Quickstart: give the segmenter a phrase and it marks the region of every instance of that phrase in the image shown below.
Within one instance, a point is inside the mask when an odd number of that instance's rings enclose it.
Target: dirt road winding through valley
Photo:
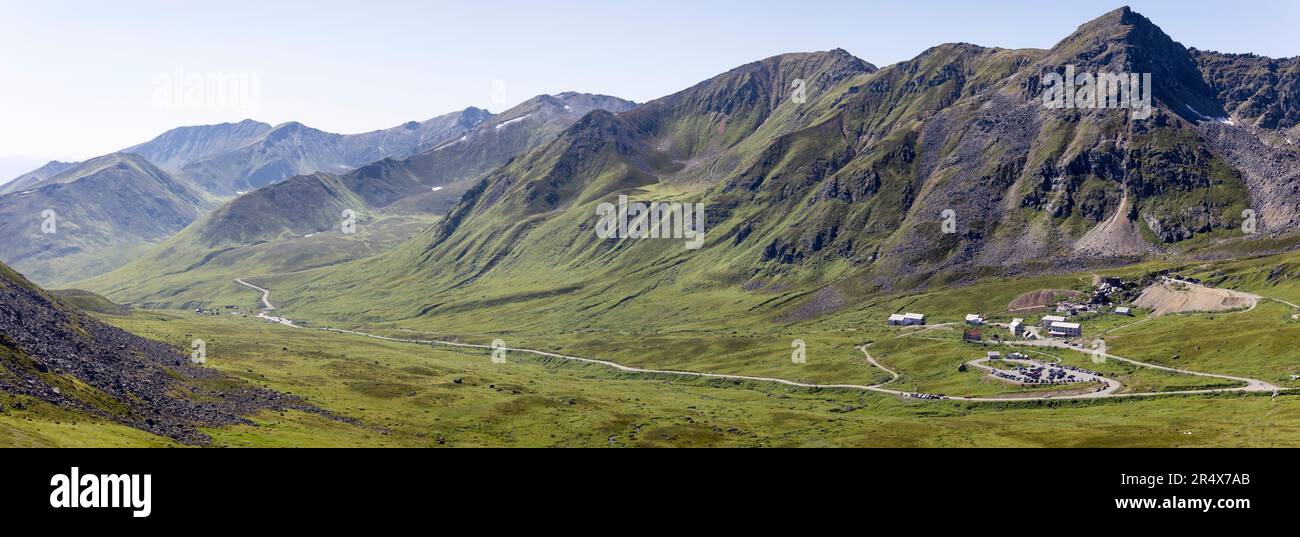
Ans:
[[[261,299],[264,306],[262,310],[256,316],[267,321],[292,327],[299,328],[292,320],[281,317],[268,315],[265,313],[276,309],[270,301],[270,291],[266,289],[250,284],[239,277],[234,280],[241,285],[263,292]]]
[[[567,355],[533,349],[473,344],[440,340],[396,338],[358,331],[332,328],[318,328],[319,330],[394,342],[516,352],[582,363],[599,365],[630,373],[739,381],[765,382],[810,389],[841,389],[867,391],[912,399],[935,399],[987,403],[1001,403],[1023,401],[1148,397],[1176,395],[1196,395],[1238,392],[1276,392],[1285,390],[1261,380],[1176,369],[1143,362],[1110,354],[1103,356],[1139,366],[1193,375],[1226,379],[1246,383],[1243,387],[1161,392],[1129,393],[1114,393],[1121,387],[1117,381],[1107,378],[1111,385],[1094,392],[1059,395],[1049,394],[1012,394],[996,397],[970,397],[938,396],[884,387],[901,378],[899,374],[878,362],[868,351],[869,344],[857,347],[863,354],[867,363],[889,374],[891,378],[884,382],[872,385],[852,384],[816,384],[771,377],[643,368],[630,366],[606,360]],[[262,301],[265,307],[259,317],[295,327],[288,319],[266,316],[265,311],[275,310],[270,300],[270,291],[236,278],[240,284],[262,292]],[[1033,345],[1065,349],[1090,354],[1096,353],[1062,344],[1058,345]]]

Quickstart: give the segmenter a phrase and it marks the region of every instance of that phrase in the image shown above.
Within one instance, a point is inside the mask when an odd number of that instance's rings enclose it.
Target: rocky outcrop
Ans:
[[[142,338],[92,319],[48,294],[5,266],[0,264],[0,391],[33,397],[60,407],[73,409],[190,444],[206,444],[211,440],[198,429],[249,422],[247,416],[266,409],[297,409],[312,412],[321,412],[295,397],[249,386],[213,370],[191,363],[191,358],[162,343]]]

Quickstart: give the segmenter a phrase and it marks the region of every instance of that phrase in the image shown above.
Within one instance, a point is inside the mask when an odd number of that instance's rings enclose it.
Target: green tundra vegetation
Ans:
[[[532,100],[412,159],[374,163],[348,174],[300,176],[241,196],[108,269],[88,273],[68,296],[110,324],[185,349],[194,337],[208,342],[209,366],[269,389],[292,393],[352,421],[293,411],[260,413],[252,425],[208,428],[213,444],[229,446],[788,446],[1296,446],[1297,392],[1189,394],[1160,393],[1238,387],[1230,380],[1094,359],[1086,344],[1102,338],[1109,354],[1176,369],[1259,379],[1286,389],[1300,386],[1300,252],[1300,235],[1246,232],[1244,211],[1277,196],[1263,166],[1298,151],[1222,136],[1219,116],[1268,130],[1297,118],[1261,92],[1253,105],[1237,101],[1259,82],[1238,72],[1256,59],[1187,50],[1142,16],[1123,7],[1088,23],[1050,49],[1011,50],[966,44],[937,45],[913,59],[878,68],[842,50],[785,54],[747,64],[639,107],[564,93],[587,104],[580,115],[553,97]],[[1047,309],[1011,309],[1017,297],[1088,294],[1103,275],[1131,283],[1127,302],[1164,272],[1263,297],[1249,310],[1163,314],[1138,307],[1134,316],[1083,314],[1084,337],[1071,349],[1009,344],[1006,329],[987,325],[982,342],[965,342],[963,318],[976,312],[992,323],[1041,320]],[[1045,109],[1033,82],[1067,64],[1085,71],[1156,72],[1153,117],[1139,122],[1113,109]],[[703,248],[687,248],[687,240],[604,240],[596,234],[597,208],[622,196],[637,202],[700,203],[708,208]],[[1098,387],[1016,386],[964,365],[991,350],[1018,351],[1103,373],[1139,397],[1063,401],[1058,397]],[[21,445],[170,442],[68,414],[35,401],[5,400],[0,422]],[[649,374],[515,352],[501,365],[481,350],[380,340],[316,329],[349,329],[391,337],[505,345],[616,362],[639,368],[778,378],[808,384],[879,385],[951,398],[923,401],[852,388],[798,388],[776,383]],[[277,312],[303,327],[272,325],[246,315],[195,316],[192,309],[258,311],[262,296],[236,279],[270,290]],[[926,313],[925,327],[887,327],[890,314]],[[339,212],[357,206],[359,234],[338,233]],[[983,403],[959,398],[1028,395],[1044,399]],[[1280,221],[1300,213],[1288,201],[1266,211]],[[800,340],[806,345],[806,364],[790,359]],[[432,190],[436,178],[455,178],[448,191]],[[789,94],[792,84],[806,89],[806,101]]]
[[[305,397],[311,403],[358,421],[351,423],[295,411],[265,412],[254,417],[257,426],[238,425],[206,431],[218,446],[1200,446],[1284,446],[1300,441],[1300,400],[1294,393],[1186,395],[1082,401],[1049,400],[996,403],[910,400],[852,389],[805,389],[758,381],[711,380],[619,372],[608,367],[511,352],[504,364],[493,364],[487,350],[413,344],[265,323],[251,318],[137,310],[128,315],[100,315],[101,319],[132,332],[184,348],[197,336],[208,342],[208,365],[257,385]],[[709,297],[710,307],[687,310],[680,319],[697,319],[674,330],[654,330],[655,322],[620,329],[598,325],[567,331],[511,324],[509,307],[494,324],[490,312],[445,317],[443,328],[389,323],[351,327],[399,338],[449,339],[485,345],[498,336],[514,347],[540,349],[646,367],[766,376],[816,383],[881,383],[890,376],[867,363],[856,346],[867,344],[873,357],[902,376],[890,387],[956,396],[1025,392],[958,366],[991,348],[962,342],[959,322],[965,313],[980,312],[993,321],[1005,318],[1008,302],[1026,292],[1045,288],[1086,290],[1092,281],[1088,273],[1018,280],[1000,280],[915,295],[891,297],[813,319],[777,324],[742,315],[752,304]],[[1254,376],[1292,387],[1288,373],[1300,365],[1290,353],[1300,332],[1289,306],[1266,302],[1249,311],[1098,320],[1113,354],[1206,372]],[[0,414],[0,436],[13,445],[169,445],[169,440],[79,416],[31,400],[17,410],[11,397]],[[1063,362],[1112,375],[1135,393],[1230,386],[1219,379],[1163,372],[1114,361],[1097,364],[1087,354],[1060,349],[1040,349]],[[899,310],[927,312],[930,327],[886,328],[884,317]],[[1198,265],[1203,270],[1254,274],[1234,261]],[[793,338],[807,342],[807,364],[794,364],[789,357]],[[1274,333],[1266,345],[1245,344],[1251,334]],[[1158,268],[1144,265],[1114,272],[1133,276]],[[1178,359],[1161,354],[1167,348],[1181,349]]]

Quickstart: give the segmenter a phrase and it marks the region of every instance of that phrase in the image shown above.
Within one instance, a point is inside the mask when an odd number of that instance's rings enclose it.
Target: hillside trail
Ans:
[[[240,278],[236,278],[235,281],[240,284],[262,292],[261,299],[264,307],[258,312],[257,317],[267,321],[285,325],[290,327],[301,328],[291,320],[283,317],[267,315],[267,312],[276,310],[275,306],[270,301],[270,291],[266,289],[253,285]]]
[[[1270,297],[1262,297],[1262,298],[1283,304],[1300,311],[1300,306],[1290,302],[1281,299]],[[1300,313],[1296,313],[1290,317],[1294,320],[1300,320]]]
[[[262,311],[272,311],[276,309],[270,301],[270,291],[266,289],[253,285],[240,278],[236,278],[235,281],[240,284],[251,288],[260,291],[262,294],[261,300],[264,306]]]

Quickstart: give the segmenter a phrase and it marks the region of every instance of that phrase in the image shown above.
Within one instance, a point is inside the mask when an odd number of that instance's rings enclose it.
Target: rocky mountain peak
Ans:
[[[1126,6],[1107,13],[1083,25],[1051,49],[1042,63],[1043,70],[1062,72],[1067,65],[1074,65],[1076,72],[1151,73],[1153,99],[1170,111],[1193,123],[1227,116],[1214,92],[1202,77],[1197,65],[1188,49],[1174,40],[1149,19]]]

